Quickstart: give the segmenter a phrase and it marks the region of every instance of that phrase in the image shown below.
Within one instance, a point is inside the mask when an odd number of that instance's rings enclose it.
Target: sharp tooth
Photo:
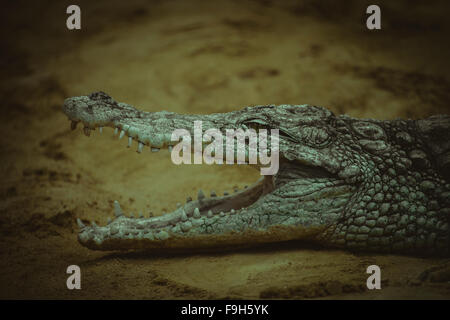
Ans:
[[[202,200],[206,197],[205,196],[202,190],[200,188],[198,191],[198,200]]]
[[[201,216],[199,209],[200,208],[195,208],[194,210],[193,217],[196,218],[200,218]]]
[[[77,224],[80,229],[86,228],[85,227],[85,226],[79,218],[77,218]]]
[[[191,202],[192,201],[192,197],[188,196],[186,200],[186,202]]]
[[[236,213],[235,212],[234,208],[233,210],[232,208],[230,212],[232,213],[230,214],[232,214]]]
[[[91,225],[93,228],[97,228],[98,227],[96,223],[93,221],[92,220]]]
[[[90,135],[90,128],[88,127],[84,127],[83,130],[84,134],[89,137]]]
[[[101,135],[102,134],[103,128],[104,127],[99,127],[99,131]]]
[[[128,138],[128,145],[127,146],[128,148],[131,147],[133,139],[131,136],[129,137]]]
[[[75,130],[77,126],[78,122],[77,121],[73,121],[72,119],[71,124],[71,130]]]
[[[152,147],[151,150],[153,152],[157,152],[161,149],[153,147]]]
[[[210,218],[214,215],[213,214],[211,210],[210,209],[207,213],[207,217]]]
[[[220,212],[220,216],[222,217],[225,216],[224,212]]]
[[[217,195],[215,191],[211,191],[210,196],[212,197],[216,197]]]
[[[110,224],[112,221],[112,219],[108,217],[107,220],[107,224]]]
[[[122,129],[119,136],[119,139],[122,139],[124,137],[125,133],[126,132]]]
[[[177,203],[176,206],[178,208],[180,208],[182,206],[181,203]]]
[[[115,127],[114,134],[114,136],[118,134],[118,127]]]
[[[183,211],[181,215],[181,219],[182,221],[186,221],[188,219],[186,214],[184,210]]]
[[[114,201],[114,213],[116,217],[119,217],[123,215],[123,212],[118,201],[116,201],[118,200]]]
[[[141,141],[140,143],[139,141],[138,148],[137,152],[140,153],[142,152],[144,145]]]

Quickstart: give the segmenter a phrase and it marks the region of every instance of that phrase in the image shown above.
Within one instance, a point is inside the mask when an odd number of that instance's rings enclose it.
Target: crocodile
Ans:
[[[450,238],[449,226],[450,212],[450,115],[437,115],[417,120],[381,120],[353,118],[347,115],[337,115],[325,108],[311,105],[270,105],[250,106],[232,112],[195,115],[163,111],[146,113],[126,103],[118,102],[104,92],[95,92],[87,96],[71,97],[64,100],[63,111],[71,122],[72,131],[82,122],[84,135],[89,136],[92,130],[111,127],[119,138],[128,137],[129,147],[136,140],[138,154],[147,149],[155,153],[163,148],[172,150],[171,133],[176,129],[185,129],[192,134],[194,121],[202,121],[203,129],[279,129],[279,169],[276,174],[263,176],[252,185],[230,194],[219,195],[212,191],[209,197],[200,189],[196,201],[189,197],[184,205],[178,204],[175,211],[158,216],[126,216],[118,202],[114,201],[114,217],[104,226],[77,220],[79,228],[78,239],[83,246],[96,250],[126,250],[165,251],[172,249],[186,251],[221,248],[230,249],[269,243],[302,241],[324,247],[354,251],[449,256]],[[251,166],[260,169],[260,163]]]

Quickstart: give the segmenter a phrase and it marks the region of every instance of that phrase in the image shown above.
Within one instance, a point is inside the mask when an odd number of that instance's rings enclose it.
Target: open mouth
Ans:
[[[276,175],[265,175],[251,185],[240,190],[236,189],[231,193],[205,195],[200,189],[196,199],[188,198],[185,204],[178,204],[174,211],[161,215],[144,218],[141,214],[137,217],[125,214],[116,200],[114,204],[115,220],[108,219],[107,225],[103,226],[92,225],[86,226],[78,219],[80,230],[78,237],[80,243],[88,248],[102,250],[112,250],[178,248],[187,249],[245,246],[259,243],[276,242],[295,239],[310,239],[328,225],[336,220],[349,198],[353,188],[324,168],[300,161],[293,161],[280,157],[280,167]],[[158,152],[162,149],[168,149],[170,157],[179,141],[171,141],[171,133],[174,129],[171,121],[173,114],[167,113],[157,114],[141,112],[126,106],[126,113],[107,118],[102,118],[104,114],[123,111],[122,106],[110,105],[95,112],[89,108],[90,99],[80,101],[67,100],[63,108],[71,121],[71,127],[74,131],[80,122],[84,125],[83,131],[86,136],[90,136],[92,130],[103,131],[103,127],[111,127],[119,139],[128,138],[128,148],[137,143],[137,152]],[[190,128],[192,118],[183,119],[185,128]],[[255,164],[254,168],[261,168],[261,164]],[[248,151],[245,158],[248,162]]]
[[[104,239],[95,236],[96,233],[101,234],[106,232],[111,239],[135,239],[141,237],[151,240],[166,240],[169,233],[187,232],[197,224],[202,223],[202,218],[212,221],[216,218],[240,214],[244,212],[256,202],[265,195],[273,191],[275,187],[273,176],[262,176],[258,181],[240,190],[236,188],[233,193],[224,192],[222,196],[212,191],[208,197],[202,190],[198,191],[197,200],[188,197],[184,206],[178,203],[176,210],[162,215],[144,218],[141,213],[138,217],[128,216],[122,210],[118,201],[114,201],[114,210],[115,220],[108,219],[108,225],[104,227],[98,226],[94,223],[90,226],[85,226],[78,218],[78,224],[80,228],[79,241],[88,246],[93,243],[100,245]],[[142,153],[148,148],[152,152],[158,152],[162,149],[168,149],[169,155],[176,142],[170,140],[170,135],[159,135],[157,147],[149,140],[137,140],[137,136],[130,129],[128,125],[114,127],[114,135],[121,139],[125,137],[129,140],[127,147],[132,147],[134,140],[138,142],[137,152]],[[83,131],[84,135],[90,136],[93,129],[103,133],[103,127],[85,124]],[[71,120],[71,129],[75,130],[80,121]],[[113,225],[119,223],[121,227]],[[205,231],[208,233],[208,226]]]
[[[197,201],[189,197],[185,205],[179,205],[175,211],[160,217],[153,217],[154,221],[149,226],[161,227],[165,225],[176,223],[179,220],[186,220],[186,217],[194,217],[198,218],[202,216],[211,217],[215,215],[235,214],[256,202],[261,197],[275,189],[272,176],[263,176],[251,186],[246,186],[241,190],[235,189],[233,194],[226,192],[221,196],[217,195],[213,190],[208,198],[202,190],[198,190]],[[162,149],[168,149],[169,155],[174,145],[179,142],[170,141],[170,135],[160,135],[157,147],[149,141],[138,141],[137,153],[143,153],[146,148],[150,148],[151,152],[158,152]],[[130,127],[125,125],[122,127],[115,127],[114,131],[114,135],[121,139],[126,136],[128,140],[127,148],[131,148],[136,137],[133,133],[129,131]],[[82,132],[89,137],[92,131],[97,128],[85,126]],[[78,121],[71,120],[71,127],[72,131],[76,129]],[[103,133],[103,127],[98,127],[99,132]],[[248,154],[246,160],[248,160]]]

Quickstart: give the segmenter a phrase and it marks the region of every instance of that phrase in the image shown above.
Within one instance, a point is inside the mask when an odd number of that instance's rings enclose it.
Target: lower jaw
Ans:
[[[232,249],[254,247],[266,243],[276,243],[294,240],[303,240],[308,243],[321,242],[319,235],[327,228],[324,226],[308,227],[298,226],[288,226],[278,225],[270,227],[265,230],[256,230],[250,229],[240,232],[231,232],[220,234],[201,234],[193,236],[189,236],[175,235],[166,240],[134,239],[105,239],[100,245],[92,240],[85,242],[79,242],[84,246],[92,250],[115,251],[148,251],[152,253],[164,253],[214,251],[220,250],[225,251]]]
[[[294,240],[304,240],[308,242],[316,242],[322,240],[321,236],[331,223],[311,225],[300,223],[301,224],[268,226],[261,229],[250,228],[213,233],[194,233],[190,232],[185,234],[171,233],[169,237],[165,239],[160,238],[156,239],[143,237],[104,237],[102,242],[97,242],[92,239],[83,239],[79,235],[79,240],[82,245],[94,250],[145,250],[162,253],[173,252],[191,252],[222,249],[223,250],[250,247],[265,243],[273,243]],[[169,233],[168,225],[179,223],[180,212],[184,211],[189,219],[193,219],[194,209],[197,208],[203,218],[209,212],[213,211],[215,217],[220,212],[226,212],[233,215],[248,214],[247,207],[251,205],[266,194],[272,192],[274,187],[271,177],[266,176],[249,188],[229,196],[205,198],[189,202],[184,206],[169,214],[149,219],[144,219],[147,230],[153,230],[166,229]],[[122,216],[116,223],[133,224],[138,223],[140,219],[133,219]],[[319,200],[308,200],[304,200],[314,202]]]

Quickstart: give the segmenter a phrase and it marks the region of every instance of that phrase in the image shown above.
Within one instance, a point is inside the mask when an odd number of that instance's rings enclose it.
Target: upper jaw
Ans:
[[[179,139],[172,142],[172,136],[175,130],[180,129],[186,130],[190,134],[193,139],[190,147],[194,148],[195,139],[194,126],[194,121],[201,121],[201,125],[202,133],[209,129],[217,129],[221,131],[224,136],[223,147],[223,151],[224,157],[226,146],[225,135],[226,129],[248,129],[245,127],[240,127],[237,119],[239,112],[231,112],[224,114],[194,115],[178,114],[166,111],[154,112],[148,112],[140,111],[128,105],[119,103],[113,106],[102,102],[94,101],[85,96],[66,99],[63,108],[63,110],[71,121],[71,127],[74,131],[80,122],[84,125],[83,132],[86,136],[90,136],[92,130],[99,129],[101,133],[104,127],[110,127],[114,129],[114,134],[119,136],[120,139],[126,136],[128,137],[128,147],[130,147],[133,141],[137,142],[137,152],[141,153],[146,145],[155,152],[162,148],[168,148],[171,152],[171,148],[179,142]],[[245,145],[246,150],[245,161],[249,161],[249,155],[250,151],[248,145]],[[251,165],[257,169],[260,169],[261,165],[258,161],[257,163]],[[203,146],[208,144],[201,136]],[[280,149],[280,154],[284,151]]]
[[[212,122],[209,115],[189,115],[177,114],[165,111],[153,112],[140,111],[129,105],[121,103],[112,104],[93,100],[86,96],[67,98],[62,107],[63,111],[71,121],[71,128],[74,130],[80,122],[84,125],[83,131],[86,136],[90,135],[91,130],[102,129],[105,127],[110,127],[114,129],[116,134],[120,134],[121,139],[125,135],[134,140],[145,145],[156,148],[160,148],[167,147],[176,143],[171,141],[171,137],[174,130],[179,129],[184,129],[193,134],[194,120],[201,120],[205,130],[221,123],[225,116],[222,114],[216,114]]]

